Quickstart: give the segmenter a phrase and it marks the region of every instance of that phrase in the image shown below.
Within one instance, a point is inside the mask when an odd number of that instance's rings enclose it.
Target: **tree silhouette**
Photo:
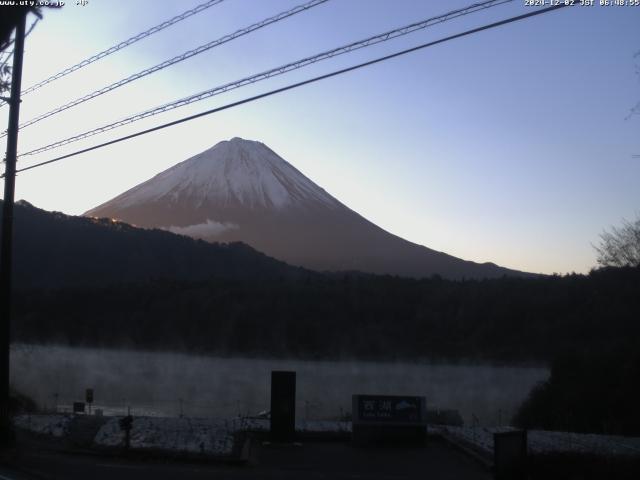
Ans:
[[[605,230],[600,236],[600,245],[594,247],[598,254],[597,261],[600,266],[607,267],[640,266],[640,215],[637,215],[634,221],[623,220],[622,227],[612,227],[610,232]]]

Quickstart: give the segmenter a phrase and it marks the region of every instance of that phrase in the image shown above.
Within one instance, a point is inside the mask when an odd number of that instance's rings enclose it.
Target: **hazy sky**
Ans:
[[[640,212],[640,157],[640,115],[626,117],[640,98],[640,55],[640,7],[571,7],[450,42],[383,63],[22,174],[17,177],[16,196],[43,208],[77,215],[218,142],[235,136],[262,141],[342,202],[385,229],[406,239],[462,258],[536,272],[587,272],[596,262],[592,247],[602,230]],[[18,150],[25,151],[155,106],[399,26],[425,19],[468,4],[472,1],[366,0],[334,0],[169,68],[22,130]],[[21,120],[25,120],[166,59],[296,5],[303,0],[228,0],[23,98]],[[70,0],[60,11],[49,11],[27,39],[23,83],[25,88],[56,72],[204,1],[200,0],[91,0],[83,7]],[[519,0],[250,86],[19,162],[24,166],[112,138],[496,20],[532,10]],[[7,107],[0,110],[2,124],[6,126]]]

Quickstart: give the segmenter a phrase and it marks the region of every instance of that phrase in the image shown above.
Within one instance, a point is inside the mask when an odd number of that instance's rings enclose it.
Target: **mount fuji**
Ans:
[[[426,277],[436,274],[446,278],[489,278],[507,275],[530,275],[525,273],[500,267],[492,263],[481,264],[460,259],[405,240],[380,228],[341,203],[262,143],[234,137],[180,163],[84,214],[93,217],[108,217],[147,228],[158,228],[212,242],[242,241],[271,256],[295,265],[323,271],[357,271],[415,277]]]

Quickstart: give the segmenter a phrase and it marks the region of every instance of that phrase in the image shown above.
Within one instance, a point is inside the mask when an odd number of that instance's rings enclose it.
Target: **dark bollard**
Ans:
[[[119,425],[121,429],[125,434],[125,444],[124,446],[126,451],[128,451],[130,447],[130,435],[132,428],[133,418],[130,414],[119,420]]]
[[[494,472],[496,480],[508,480],[525,479],[527,474],[527,433],[525,429],[521,431],[515,431],[499,433],[494,433]]]
[[[295,439],[295,408],[296,386],[296,373],[287,371],[272,371],[271,384],[271,413],[270,428],[271,440],[275,442],[293,442]]]

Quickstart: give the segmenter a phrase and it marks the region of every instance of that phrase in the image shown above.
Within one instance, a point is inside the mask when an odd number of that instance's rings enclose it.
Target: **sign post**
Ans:
[[[89,410],[89,414],[91,414],[91,407],[93,402],[94,396],[94,392],[92,388],[87,388],[85,394],[85,402],[87,403]]]

